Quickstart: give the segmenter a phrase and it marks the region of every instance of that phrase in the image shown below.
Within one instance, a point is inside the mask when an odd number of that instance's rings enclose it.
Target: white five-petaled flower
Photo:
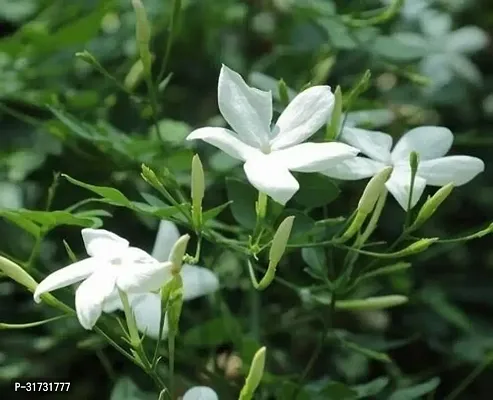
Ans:
[[[219,398],[215,391],[209,387],[203,386],[195,386],[188,390],[184,395],[182,400],[219,400]]]
[[[159,294],[153,293],[142,293],[140,294],[129,294],[129,301],[134,313],[137,328],[147,336],[155,339],[159,337],[159,325],[161,313],[161,300]],[[214,292],[219,289],[219,281],[216,275],[209,269],[195,265],[183,264],[181,271],[181,275],[183,283],[183,298],[185,301]],[[173,246],[180,237],[177,227],[171,221],[161,220],[152,253],[152,257],[161,262],[166,262],[169,258]],[[108,312],[112,312],[123,307],[118,294],[114,294],[103,311]],[[167,333],[168,329],[167,322],[165,318],[162,331],[164,337]],[[171,270],[167,268],[165,281],[171,279]]]
[[[446,127],[422,126],[411,130],[404,134],[391,151],[393,141],[391,136],[381,132],[371,131],[350,127],[343,130],[340,139],[345,142],[360,149],[368,158],[360,157],[345,161],[323,172],[327,176],[343,180],[355,180],[371,177],[387,166],[393,166],[394,170],[386,185],[388,189],[403,208],[407,210],[410,191],[411,178],[410,155],[414,150],[419,156],[419,163],[412,194],[411,208],[415,206],[422,194],[426,185],[441,186],[451,183],[457,186],[467,183],[484,170],[484,162],[478,158],[460,155],[444,156],[452,146],[453,134]]]
[[[86,329],[92,329],[102,312],[112,301],[112,297],[120,290],[130,294],[150,292],[159,289],[165,282],[171,266],[169,262],[161,263],[140,248],[130,247],[128,241],[111,232],[101,229],[82,229],[82,236],[89,258],[74,263],[51,274],[42,281],[37,287],[34,294],[34,301],[40,302],[40,296],[45,293],[82,281],[75,294],[75,303],[77,316],[81,325]]]
[[[200,139],[217,147],[231,156],[244,162],[244,170],[250,183],[261,192],[265,193],[277,202],[284,205],[299,190],[299,184],[290,171],[305,172],[317,172],[331,167],[341,161],[355,157],[359,150],[342,143],[301,143],[311,136],[326,123],[333,109],[334,98],[329,86],[314,86],[302,92],[295,97],[280,116],[275,125],[271,128],[273,114],[271,93],[248,86],[240,75],[223,65],[220,73],[218,85],[218,103],[221,114],[234,131],[217,127],[207,127],[194,130],[186,140]]]

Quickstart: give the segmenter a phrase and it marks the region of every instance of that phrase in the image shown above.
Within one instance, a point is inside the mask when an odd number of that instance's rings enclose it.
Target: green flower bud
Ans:
[[[144,66],[141,59],[138,59],[133,65],[130,69],[126,76],[124,80],[124,86],[127,90],[131,91],[139,84],[143,77],[144,67]]]
[[[448,197],[451,193],[454,188],[454,184],[452,182],[441,188],[432,196],[428,198],[420,210],[416,219],[412,225],[408,230],[414,230],[418,228],[422,225],[435,213],[438,208]]]
[[[0,271],[10,278],[28,289],[29,291],[34,292],[38,284],[22,267],[4,257],[0,256]]]
[[[417,172],[419,163],[419,155],[417,152],[413,151],[410,154],[410,159],[409,159],[411,170],[412,177],[413,176],[415,176]]]
[[[335,308],[341,310],[377,310],[389,308],[404,304],[408,302],[408,298],[406,296],[398,295],[389,295],[387,296],[370,297],[365,299],[351,300],[346,300],[336,301]]]
[[[282,105],[287,106],[290,102],[289,96],[288,92],[289,92],[288,88],[284,80],[280,78],[278,85],[278,89],[280,101]]]
[[[266,347],[261,347],[256,353],[253,358],[252,363],[250,367],[249,373],[246,379],[245,384],[242,389],[240,393],[239,400],[251,400],[253,397],[255,391],[259,385],[261,381],[264,371],[265,365],[266,351]]]
[[[283,255],[286,249],[287,244],[290,236],[295,216],[289,216],[282,221],[274,235],[269,253],[269,257],[270,265],[277,266]]]
[[[192,160],[191,185],[192,211],[192,216],[195,227],[197,230],[200,226],[202,221],[202,202],[204,197],[205,189],[205,181],[203,167],[200,159],[198,155],[195,155]]]
[[[190,239],[190,236],[187,234],[180,237],[176,242],[172,248],[170,255],[169,260],[172,264],[172,275],[176,275],[180,273],[183,262],[183,258],[186,252],[187,246]]]
[[[332,141],[336,139],[338,135],[341,126],[342,108],[343,99],[342,98],[342,94],[340,86],[337,87],[334,93],[335,100],[331,118],[330,124],[327,125],[326,137],[326,141]]]
[[[94,66],[99,66],[100,64],[92,54],[86,50],[82,51],[84,52],[79,52],[75,53],[75,55],[76,57],[81,59],[87,63]]]
[[[362,195],[358,204],[358,211],[362,213],[367,215],[372,212],[379,197],[385,188],[385,184],[392,174],[393,168],[389,166],[383,169],[377,174],[370,179]]]
[[[439,240],[439,238],[424,238],[397,252],[392,253],[392,257],[403,257],[415,254],[420,253],[428,249],[431,245]]]
[[[149,45],[151,37],[151,31],[149,21],[144,6],[140,0],[132,0],[132,4],[134,8],[136,15],[136,37],[141,59],[142,61],[144,71],[147,76],[150,76],[151,72],[151,66],[152,60]]]

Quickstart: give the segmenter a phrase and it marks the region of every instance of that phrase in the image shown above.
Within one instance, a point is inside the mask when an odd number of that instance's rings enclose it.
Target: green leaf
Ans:
[[[303,259],[305,263],[309,266],[310,272],[312,272],[316,275],[322,277],[327,277],[327,264],[326,253],[322,247],[318,248],[310,247],[308,248],[303,248],[301,253]]]
[[[231,201],[227,202],[204,212],[202,216],[203,220],[204,225],[206,222],[215,218],[225,209],[234,202]]]
[[[341,340],[341,344],[348,349],[356,352],[363,355],[368,358],[377,361],[385,363],[390,363],[391,361],[390,357],[387,354],[370,349],[362,346],[353,342],[350,342],[344,339],[340,338]]]
[[[357,392],[349,387],[339,382],[329,382],[325,387],[320,394],[324,395],[324,399],[339,400],[353,400],[357,399]]]
[[[358,399],[366,398],[370,398],[372,399],[384,389],[389,383],[390,379],[387,377],[379,377],[367,383],[358,385],[353,387],[353,391],[354,389],[357,393]]]
[[[231,342],[236,332],[241,332],[241,327],[235,318],[224,316],[226,317],[215,318],[195,326],[184,333],[183,340],[185,346],[198,347],[214,347],[226,343]]]
[[[409,43],[398,36],[396,37],[390,37],[380,36],[373,42],[372,51],[376,54],[393,61],[407,62],[416,60],[426,55],[425,49],[413,43]]]
[[[113,388],[111,393],[110,400],[156,400],[156,395],[151,393],[147,393],[140,390],[134,382],[130,378],[126,377],[121,377],[117,382]]]
[[[166,142],[174,146],[182,147],[185,140],[188,135],[192,130],[190,126],[184,122],[169,119],[165,119],[158,122],[159,127],[161,134],[162,139]],[[150,133],[153,135],[156,135],[156,128],[153,126]]]
[[[255,225],[256,220],[255,203],[257,199],[257,192],[252,186],[234,178],[226,178],[226,184],[228,199],[233,202],[231,205],[231,209],[233,216],[238,223],[249,229],[253,229]]]
[[[337,185],[329,178],[320,174],[305,174],[296,176],[300,185],[300,189],[293,198],[295,202],[309,209],[320,207],[328,204],[335,200],[339,195],[340,191]]]
[[[41,234],[41,230],[39,226],[25,217],[14,211],[9,211],[5,210],[0,212],[0,216],[6,219],[12,223],[18,226],[22,229],[29,233],[37,239]]]
[[[86,189],[103,197],[106,203],[118,206],[122,206],[132,208],[132,202],[122,193],[118,190],[110,187],[98,186],[87,184],[83,182],[77,180],[65,174],[62,174],[69,182],[75,185]]]
[[[391,395],[387,400],[410,400],[421,399],[424,395],[429,393],[433,391],[438,387],[440,383],[440,379],[437,377],[435,377],[424,383],[403,389],[398,390]]]

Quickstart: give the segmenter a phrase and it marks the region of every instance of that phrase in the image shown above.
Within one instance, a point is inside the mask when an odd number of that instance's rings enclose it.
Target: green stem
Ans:
[[[158,118],[158,108],[156,92],[155,88],[153,84],[152,79],[150,75],[146,75],[146,82],[150,99],[150,102],[153,120],[155,126],[156,132],[160,140],[164,147],[165,142],[160,129]]]
[[[444,400],[453,400],[457,398],[486,368],[490,365],[493,360],[493,357],[488,357],[480,364],[458,385]]]
[[[133,313],[129,303],[127,294],[123,291],[119,290],[119,295],[123,305],[124,313],[126,318],[127,326],[132,346],[136,348],[139,346],[140,341],[140,337],[138,331]]]
[[[169,389],[170,398],[173,399],[174,397],[174,380],[175,358],[175,336],[174,334],[170,334],[168,339],[169,361],[169,385],[168,389]]]
[[[260,312],[261,302],[260,295],[259,291],[255,288],[253,284],[250,287],[250,322],[252,335],[255,340],[258,341],[260,340]]]

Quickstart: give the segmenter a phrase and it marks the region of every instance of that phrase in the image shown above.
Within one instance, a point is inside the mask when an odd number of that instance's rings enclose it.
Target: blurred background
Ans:
[[[153,73],[163,81],[157,98],[160,130],[164,133],[164,146],[156,135],[145,83],[139,75],[134,13],[130,0],[0,0],[0,253],[28,265],[36,279],[69,262],[61,241],[66,240],[76,254],[83,255],[80,227],[59,223],[45,235],[35,226],[18,226],[15,210],[62,210],[92,195],[60,178],[54,191],[54,173],[61,172],[87,183],[115,187],[136,200],[147,187],[140,177],[140,164],[146,163],[165,175],[171,173],[181,185],[188,186],[193,150],[182,141],[194,127],[225,124],[217,110],[217,79],[222,62],[242,74],[252,86],[271,91],[278,100],[277,81],[282,78],[293,95],[309,83],[342,86],[348,123],[389,133],[397,137],[415,125],[444,125],[456,134],[452,153],[474,155],[486,161],[486,171],[466,186],[457,188],[419,235],[451,238],[485,227],[493,220],[493,191],[490,163],[493,159],[493,3],[487,0],[409,0],[389,19],[389,1],[271,0],[183,0],[179,18],[171,30],[172,2],[167,0],[142,0],[152,23]],[[389,291],[410,296],[410,304],[388,311],[336,315],[336,327],[361,348],[340,348],[327,340],[307,377],[315,394],[329,378],[353,386],[373,381],[373,389],[395,375],[416,385],[413,394],[397,399],[444,399],[472,370],[482,371],[457,399],[490,399],[493,388],[493,368],[488,368],[493,347],[493,252],[489,235],[474,242],[434,247],[414,260],[412,269],[360,288],[359,296]],[[80,328],[76,320],[65,320],[27,330],[0,330],[0,390],[3,399],[20,398],[18,393],[9,395],[14,380],[47,379],[72,382],[70,393],[44,395],[54,399],[153,399],[150,383],[117,353]],[[190,357],[180,364],[179,371],[195,382],[212,384],[197,372],[213,362],[221,399],[234,398],[243,353],[251,350],[248,299],[249,278],[244,265],[232,253],[205,245],[203,258],[222,278],[221,298],[193,300],[184,313],[179,348]],[[316,316],[324,312],[324,304],[313,304],[298,290],[275,284],[262,296],[261,342],[269,347],[270,387],[257,398],[282,398],[275,386],[287,376],[299,376],[319,343],[321,328]],[[310,188],[296,196],[291,207],[303,211],[307,221],[321,217],[318,201],[334,200],[328,208],[328,217],[346,216],[361,194],[362,182],[338,183],[314,180]],[[235,161],[207,145],[200,152],[209,182],[206,201],[209,208],[231,199],[235,191],[253,202],[255,194],[245,185],[224,178],[243,176]],[[145,249],[151,250],[158,221],[123,209],[100,204],[90,217]],[[55,315],[52,310],[35,305],[29,292],[3,277],[0,281],[0,322],[27,323]],[[305,252],[280,268],[281,277],[301,288],[312,282],[302,268],[316,268],[313,254]],[[380,239],[391,240],[399,235],[403,213],[394,201],[389,199],[377,233]],[[372,72],[369,87],[353,102],[348,95],[368,69]],[[224,224],[242,224],[241,210],[220,214]],[[390,394],[374,389],[360,398],[387,399]],[[319,187],[329,182],[333,189],[329,194]],[[165,63],[170,34],[174,40]],[[381,354],[387,354],[394,362],[382,362]],[[337,186],[344,192],[341,197],[333,196]],[[230,337],[232,326],[240,337]]]

